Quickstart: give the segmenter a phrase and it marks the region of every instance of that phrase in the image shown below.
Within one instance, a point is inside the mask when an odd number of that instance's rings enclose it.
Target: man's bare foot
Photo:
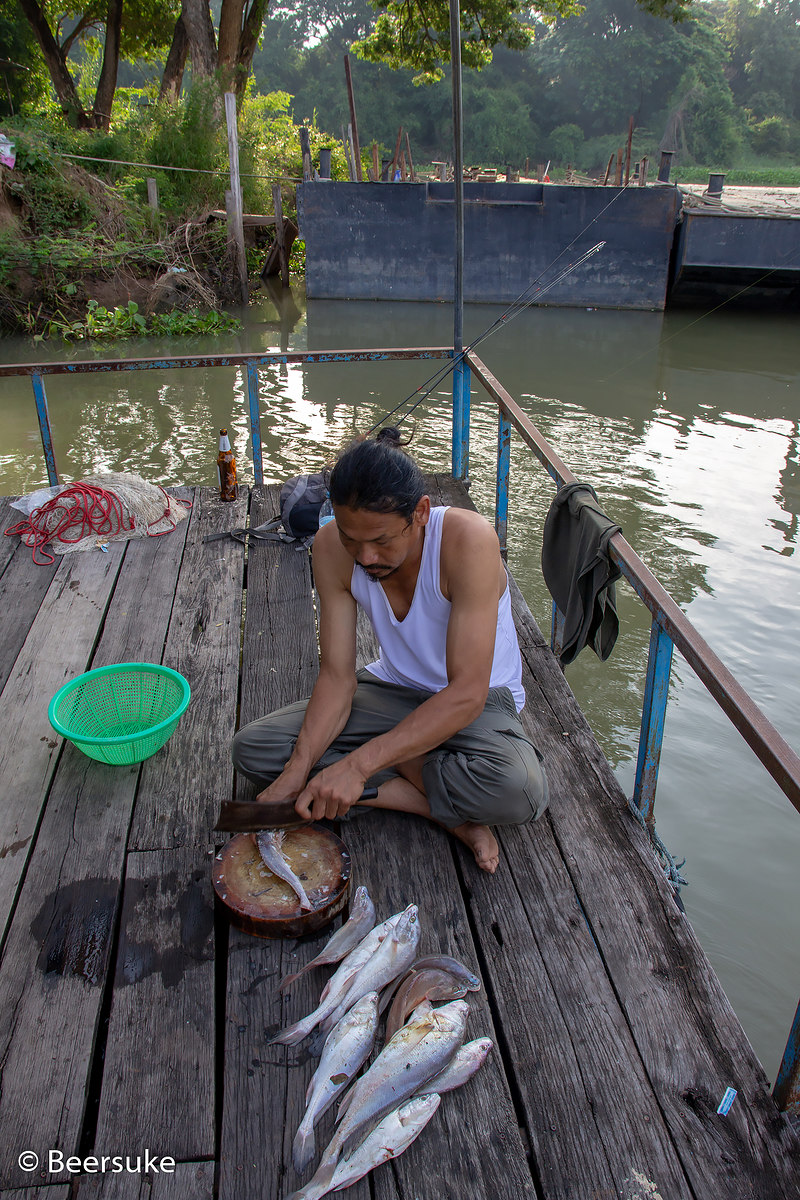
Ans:
[[[465,823],[452,829],[451,832],[469,847],[473,851],[476,863],[482,869],[490,873],[494,873],[499,865],[499,846],[489,826],[472,823]]]

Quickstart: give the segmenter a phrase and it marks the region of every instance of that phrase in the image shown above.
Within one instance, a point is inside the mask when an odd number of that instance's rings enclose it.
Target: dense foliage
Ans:
[[[684,169],[694,162],[716,168],[792,167],[800,150],[800,0],[716,0],[694,5],[680,22],[663,21],[634,0],[591,0],[579,14],[545,23],[538,10],[531,19],[536,38],[521,52],[499,45],[483,70],[464,73],[464,131],[466,160],[500,166],[551,161],[562,168],[569,163],[584,171],[601,169],[626,135],[630,116],[636,121],[635,155],[657,155],[659,147],[677,150],[677,164]],[[297,118],[316,116],[325,127],[339,131],[349,120],[341,57],[350,47],[368,45],[372,18],[370,0],[304,0],[300,4],[273,5],[253,65],[257,88],[278,87],[292,94]],[[399,124],[409,131],[417,159],[445,159],[451,155],[450,82],[415,88],[420,67],[392,72],[385,64],[352,61],[361,145],[375,140],[391,153]]]
[[[294,182],[302,173],[298,125],[306,124],[315,163],[323,146],[333,147],[333,178],[348,178],[343,139],[350,118],[342,59],[350,51],[364,164],[374,141],[390,159],[400,126],[409,134],[416,164],[452,158],[450,81],[439,79],[450,52],[446,0],[332,0],[273,0],[266,20],[267,0],[144,0],[76,0],[66,9],[50,0],[0,0],[1,131],[17,143],[17,168],[0,176],[0,324],[40,331],[96,326],[98,313],[107,325],[141,329],[142,314],[118,306],[112,284],[123,275],[161,285],[171,272],[186,272],[183,294],[170,296],[173,311],[212,310],[231,295],[231,267],[222,223],[205,220],[209,209],[223,209],[229,158],[219,89],[234,88],[239,98],[240,159],[245,209],[271,213],[273,183],[281,181],[286,215],[294,214]],[[602,172],[635,121],[634,159],[672,148],[682,180],[704,179],[704,170],[729,170],[728,182],[800,184],[800,0],[664,0],[544,0],[534,9],[518,0],[462,0],[463,59],[468,68],[463,76],[466,161],[501,167],[550,163],[556,179],[568,164],[578,171]],[[160,209],[156,215],[146,204],[146,175],[158,181]],[[252,252],[254,267],[263,261],[263,247]]]

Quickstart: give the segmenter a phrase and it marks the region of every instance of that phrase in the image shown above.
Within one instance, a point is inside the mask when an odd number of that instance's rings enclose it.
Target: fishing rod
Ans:
[[[507,325],[540,298],[573,272],[583,265],[606,245],[605,241],[601,241],[585,252],[574,262],[569,264],[556,276],[546,284],[539,286],[540,281],[570,247],[566,247],[516,299],[511,302],[495,321],[442,367],[367,430],[367,434],[371,433],[387,419],[397,413],[417,395],[422,393],[408,411],[398,418],[398,425],[426,400],[440,383],[478,346],[500,327]]]
[[[367,435],[375,431],[386,419],[398,412],[419,393],[423,393],[407,412],[398,419],[398,424],[407,418],[458,365],[464,361],[465,357],[502,325],[507,324],[539,298],[586,262],[588,258],[603,248],[606,242],[598,243],[546,285],[536,290],[538,283],[555,265],[593,226],[631,185],[625,184],[575,236],[493,323],[468,346],[457,354],[442,368],[416,389],[366,431]]]

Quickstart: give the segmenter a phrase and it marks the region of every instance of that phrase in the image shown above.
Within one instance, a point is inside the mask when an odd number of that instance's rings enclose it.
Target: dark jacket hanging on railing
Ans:
[[[542,569],[546,584],[559,610],[565,616],[560,661],[565,665],[572,662],[585,645],[589,644],[601,660],[605,661],[613,649],[619,629],[614,583],[621,573],[608,554],[609,539],[621,529],[601,510],[594,489],[586,483],[575,482],[561,486],[552,503],[545,520],[542,550]]]

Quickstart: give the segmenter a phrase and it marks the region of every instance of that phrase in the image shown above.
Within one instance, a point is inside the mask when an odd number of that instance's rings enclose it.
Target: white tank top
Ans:
[[[426,528],[420,568],[410,609],[402,622],[395,615],[380,581],[371,580],[361,568],[354,564],[351,582],[351,593],[368,615],[380,645],[380,658],[367,666],[370,672],[386,682],[436,693],[447,686],[446,655],[446,637],[451,605],[441,592],[440,557],[443,520],[447,507],[432,507]],[[509,589],[507,585],[498,603],[498,616],[490,687],[508,687],[512,692],[517,710],[521,710],[526,700],[521,680],[521,657],[512,615]]]

